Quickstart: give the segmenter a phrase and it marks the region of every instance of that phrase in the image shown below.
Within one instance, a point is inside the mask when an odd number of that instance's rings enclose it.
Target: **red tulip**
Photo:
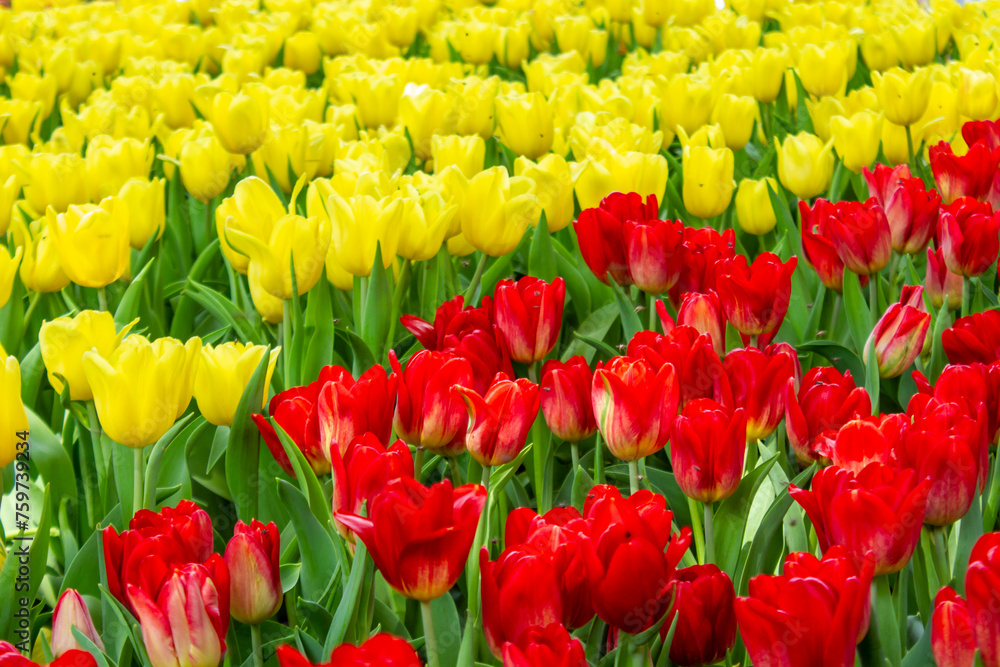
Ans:
[[[945,353],[952,364],[967,364],[976,363],[991,364],[1000,359],[1000,311],[988,310],[957,319],[952,327],[943,331],[942,342]]]
[[[976,142],[970,145],[967,153],[963,156],[955,155],[950,144],[943,141],[928,149],[929,160],[936,183],[945,204],[950,204],[961,198],[968,197],[975,199],[982,199],[989,194],[1000,159],[1000,150],[992,150],[985,142]]]
[[[95,659],[89,652],[79,649],[71,649],[47,664],[51,667],[98,667]],[[0,667],[42,667],[22,655],[16,647],[4,640],[0,640]]]
[[[666,446],[679,401],[677,373],[669,363],[656,371],[644,360],[616,356],[605,365],[599,363],[594,375],[591,394],[595,417],[604,440],[613,455],[620,460],[632,461],[652,454]]]
[[[280,667],[423,667],[418,654],[407,641],[385,633],[379,633],[358,646],[343,644],[334,649],[329,662],[314,664],[294,648],[288,645],[277,647],[276,655]]]
[[[170,572],[158,587],[143,579],[139,585],[129,585],[127,592],[135,610],[152,667],[174,667],[181,665],[196,667],[217,667],[226,651],[225,637],[228,629],[229,613],[223,602],[224,594],[218,590],[215,579],[203,565],[189,564]]]
[[[706,293],[687,293],[683,295],[681,305],[678,311],[677,324],[681,326],[690,326],[701,334],[709,334],[714,350],[719,354],[724,354],[726,346],[725,342],[726,316],[718,296],[713,290]]]
[[[474,384],[472,366],[467,359],[450,352],[421,350],[410,358],[404,372],[394,352],[390,350],[389,357],[397,387],[397,399],[393,423],[397,434],[404,442],[446,457],[456,456],[465,451],[465,436],[468,420],[464,402],[451,392],[454,385],[470,386]]]
[[[265,525],[253,519],[249,527],[241,521],[237,521],[232,538],[226,548],[225,559],[230,574],[231,610],[232,617],[243,623],[257,625],[273,616],[280,608],[283,596],[279,567],[280,545],[280,533],[273,521]]]
[[[980,654],[986,667],[997,667],[1000,663],[1000,532],[992,532],[979,538],[972,550],[966,576],[966,593],[972,628]]]
[[[820,458],[815,448],[818,442],[835,438],[838,430],[850,420],[871,414],[871,401],[865,389],[857,387],[849,370],[842,374],[834,367],[814,367],[805,374],[797,396],[792,381],[786,385],[785,422],[789,442],[800,462],[808,464]]]
[[[961,276],[950,271],[947,267],[942,249],[933,250],[929,247],[926,252],[927,256],[927,265],[925,283],[926,292],[935,308],[941,308],[944,304],[945,299],[947,296],[949,309],[954,310],[961,305],[963,293],[963,280]]]
[[[971,146],[976,143],[982,142],[986,145],[988,149],[993,150],[1000,148],[1000,124],[996,121],[983,120],[981,121],[968,121],[963,124],[962,129],[962,136],[968,146]]]
[[[805,201],[799,201],[802,235],[802,246],[806,261],[816,272],[825,287],[838,293],[843,293],[843,277],[845,265],[831,239],[831,227],[836,216],[835,205],[819,197],[811,210]],[[868,284],[868,275],[859,276],[862,287]]]
[[[50,644],[52,655],[57,658],[73,650],[83,648],[73,633],[73,627],[103,651],[104,645],[94,626],[89,609],[78,592],[73,589],[66,589],[59,598],[52,615],[52,630]]]
[[[213,541],[212,524],[210,516],[193,502],[188,500],[182,500],[174,507],[165,507],[158,511],[139,510],[130,521],[129,528],[145,538],[166,534],[185,547],[191,562],[204,562],[213,552]]]
[[[831,219],[827,232],[831,240],[846,268],[859,275],[871,275],[880,271],[888,265],[892,251],[892,235],[885,212],[873,197],[866,202],[838,202],[835,206],[835,214]]]
[[[473,458],[484,466],[496,466],[513,461],[525,446],[528,434],[537,416],[539,405],[539,386],[526,379],[509,380],[504,374],[498,374],[483,397],[475,391],[464,387],[456,386],[453,390],[464,399],[469,417],[469,425],[466,437],[466,445]]]
[[[551,284],[537,278],[526,276],[517,281],[501,280],[495,290],[495,312],[496,324],[506,341],[512,360],[529,364],[543,359],[554,347],[558,340],[565,301],[565,281],[560,277],[555,278]]]
[[[676,596],[673,607],[660,629],[661,638],[665,640],[674,618],[678,617],[669,655],[671,662],[682,667],[713,664],[721,661],[733,646],[736,638],[735,593],[730,578],[714,564],[692,566],[678,570],[673,584]]]
[[[809,578],[818,579],[834,590],[840,590],[845,586],[850,578],[860,578],[864,576],[870,581],[872,575],[870,571],[866,575],[864,565],[860,569],[845,548],[839,545],[834,545],[827,550],[821,559],[808,552],[795,552],[787,555],[784,565],[784,575],[800,579]],[[863,605],[862,620],[858,634],[858,643],[864,638],[869,630],[871,614],[871,605]]]
[[[804,576],[789,569],[786,561],[785,575],[757,575],[749,580],[749,596],[736,598],[735,609],[740,632],[753,665],[800,667],[852,667],[855,663],[856,645],[863,636],[870,606],[871,562],[866,562],[859,573],[841,578],[836,576],[818,577],[811,573]],[[847,560],[841,552],[833,550],[823,558],[823,562]],[[833,567],[841,571],[847,570],[847,564]],[[789,561],[798,556],[790,554]]]
[[[414,462],[411,452],[401,439],[386,448],[373,434],[367,433],[354,439],[343,456],[332,450],[333,493],[332,508],[335,518],[334,523],[339,533],[353,543],[355,535],[335,517],[342,512],[360,514],[366,503],[370,504],[374,497],[392,481],[402,477],[414,478]]]
[[[776,331],[781,325],[787,312],[791,293],[791,278],[797,263],[797,258],[793,257],[783,264],[778,256],[764,251],[748,266],[746,256],[741,255],[733,259],[720,261],[717,267],[717,291],[723,309],[729,322],[740,332],[749,335],[757,335]]]
[[[641,290],[650,294],[658,295],[672,288],[679,280],[682,267],[680,256],[684,233],[684,225],[679,221],[671,221],[652,218],[644,220],[630,220],[625,223],[623,231],[626,240],[629,271],[635,285]]]
[[[936,230],[941,198],[935,189],[927,190],[921,179],[912,177],[906,164],[894,168],[877,164],[874,173],[865,168],[864,172],[870,194],[884,210],[891,233],[893,250],[906,254],[916,254],[926,247]]]
[[[508,549],[523,547],[536,550],[550,559],[557,580],[562,608],[562,624],[571,629],[584,627],[595,615],[581,544],[589,539],[590,524],[573,508],[555,508],[540,517],[530,508],[518,508],[509,513],[505,526],[505,544]]]
[[[871,463],[880,463],[887,464],[893,462],[893,454],[909,421],[902,415],[880,415],[863,417],[849,421],[830,437],[817,444],[817,451],[824,459],[832,461],[834,466],[858,474]]]
[[[641,491],[625,500],[614,487],[593,487],[584,514],[592,521],[591,541],[583,544],[591,590],[597,615],[619,631],[635,634],[649,628],[668,611],[676,566],[691,543],[691,531],[685,527],[679,535],[670,535],[671,512],[667,509],[664,497]]]
[[[392,481],[369,504],[367,517],[337,511],[335,517],[356,534],[365,544],[379,570],[389,585],[404,596],[424,602],[438,598],[452,588],[460,576],[468,557],[486,498],[486,490],[480,485],[466,485],[453,489],[449,480],[427,487],[410,478],[403,477]]]
[[[578,639],[573,638],[560,624],[556,623],[543,627],[535,626],[524,631],[515,642],[508,642],[502,647],[503,667],[588,667],[584,648]]]
[[[678,485],[687,496],[704,503],[710,503],[729,497],[736,489],[742,476],[746,450],[746,419],[742,408],[732,412],[715,402],[707,399],[698,399],[687,404],[675,422],[671,446],[671,460]]]
[[[628,344],[627,353],[629,357],[645,359],[656,372],[669,363],[677,371],[681,406],[698,398],[709,398],[728,407],[733,404],[733,398],[727,375],[708,335],[700,334],[691,326],[677,326],[664,336],[651,331],[639,331]]]
[[[735,258],[735,230],[728,229],[721,233],[709,227],[697,228],[685,227],[684,232],[684,239],[679,255],[682,268],[679,280],[669,291],[669,297],[675,308],[680,306],[681,296],[686,293],[706,293],[716,289],[716,265],[720,260]]]
[[[425,349],[436,351],[445,350],[454,342],[448,339],[461,331],[473,328],[490,328],[494,324],[487,311],[482,308],[464,305],[464,296],[458,295],[438,306],[433,322],[428,322],[414,315],[407,314],[400,317],[400,321],[407,330],[414,335]]]
[[[787,382],[795,377],[795,366],[786,354],[769,355],[755,348],[732,350],[722,362],[732,388],[735,407],[744,408],[747,420],[747,441],[752,442],[765,439],[773,433],[784,417],[786,388]]]
[[[911,469],[898,471],[888,465],[873,462],[858,473],[835,467],[824,468],[813,477],[810,491],[790,485],[789,492],[808,514],[816,530],[820,546],[824,551],[834,544],[844,545],[857,563],[872,559],[876,575],[898,572],[909,560],[918,542],[930,485],[930,480],[918,481],[915,471]]]
[[[563,613],[557,575],[549,558],[530,548],[508,547],[495,562],[490,562],[488,550],[485,546],[480,553],[480,562],[483,620],[483,631],[490,650],[496,657],[501,657],[504,643],[515,641],[529,627],[559,623]]]
[[[624,231],[626,223],[630,221],[643,221],[656,219],[658,215],[658,204],[655,196],[649,195],[644,202],[639,194],[614,192],[603,199],[598,207],[583,210],[573,225],[578,238],[581,255],[588,266],[601,281],[607,283],[609,277],[620,285],[630,285],[633,281],[629,268],[627,243]]]
[[[935,598],[930,630],[931,634],[931,647],[935,662],[940,667],[973,667],[976,645],[972,629],[968,605],[951,587],[945,586],[939,590]]]
[[[963,197],[943,208],[939,220],[941,246],[946,265],[952,272],[965,277],[973,277],[981,275],[995,262],[1000,251],[1000,241],[997,234],[1000,229],[1000,211],[995,212],[990,204]]]
[[[543,366],[540,399],[541,408],[548,426],[555,436],[566,442],[578,442],[592,435],[597,430],[597,426],[590,397],[593,372],[583,356],[577,355],[564,362],[549,360]]]
[[[987,442],[995,441],[1000,427],[1000,366],[976,363],[965,365],[948,365],[942,371],[933,388],[923,375],[915,371],[913,376],[919,392],[913,396],[907,408],[908,414],[915,414],[923,409],[923,404],[934,398],[946,403],[954,403],[959,405],[964,413],[972,418],[979,419],[980,406],[985,407],[986,419],[983,426]],[[980,467],[982,476],[988,468],[986,460],[982,458]],[[985,477],[981,477],[981,486],[985,487]]]
[[[898,303],[891,304],[879,320],[865,345],[862,356],[866,365],[873,339],[875,353],[880,377],[885,378],[897,377],[910,367],[922,351],[930,326],[931,318],[922,300],[923,286],[907,286],[902,287],[902,294]]]

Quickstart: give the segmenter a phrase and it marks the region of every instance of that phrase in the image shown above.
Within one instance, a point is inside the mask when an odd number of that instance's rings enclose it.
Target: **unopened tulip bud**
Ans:
[[[67,589],[60,597],[53,612],[51,646],[53,656],[57,658],[67,651],[74,649],[83,649],[74,635],[72,631],[74,627],[103,651],[104,645],[94,626],[89,610],[79,593],[73,589]]]
[[[235,525],[234,536],[226,547],[225,558],[230,577],[231,611],[232,617],[243,623],[257,625],[274,615],[280,607],[283,597],[279,568],[280,534],[273,521],[265,525],[254,519],[249,526],[240,521]]]
[[[929,329],[931,318],[922,301],[923,287],[914,287],[908,286],[903,289],[900,302],[892,304],[879,321],[865,345],[863,356],[865,363],[868,363],[869,349],[873,340],[880,378],[890,378],[899,376],[910,366],[922,350]]]

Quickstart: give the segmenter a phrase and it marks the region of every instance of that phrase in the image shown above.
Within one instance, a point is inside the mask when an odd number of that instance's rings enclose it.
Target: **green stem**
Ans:
[[[108,308],[105,287],[98,287],[97,290],[98,302],[99,310],[103,312],[107,312]]]
[[[256,667],[263,667],[263,660],[261,634],[260,625],[251,625],[251,634],[253,651],[254,665]]]
[[[706,564],[705,553],[705,542],[701,516],[702,512],[698,502],[690,498],[687,499],[691,517],[692,529],[692,533],[698,564]]]
[[[425,448],[417,446],[414,461],[414,478],[419,482],[422,476],[422,470],[425,453]]]
[[[411,264],[411,260],[405,259],[403,262],[399,277],[395,287],[392,299],[392,309],[389,326],[388,335],[386,339],[386,345],[391,348],[395,333],[397,323],[399,319],[400,308],[404,286],[408,281]]]
[[[930,529],[934,546],[933,559],[935,568],[939,581],[939,586],[942,587],[947,585],[951,579],[948,558],[947,547],[945,543],[945,532],[943,527],[938,527]]]
[[[579,446],[577,442],[570,443],[571,449],[571,458],[574,472],[579,466]]]
[[[288,620],[288,626],[295,629],[298,625],[297,620],[297,612],[295,606],[295,590],[293,589],[285,593],[285,607]]]
[[[879,319],[878,290],[878,273],[874,273],[869,276],[870,306],[870,323],[873,331]]]
[[[476,293],[480,285],[482,276],[485,270],[485,267],[489,257],[484,253],[481,257],[478,263],[471,281],[465,293],[464,298],[466,304],[475,306],[478,301]]]
[[[891,303],[897,301],[897,295],[896,286],[898,267],[901,256],[899,253],[893,252],[891,261],[890,262],[890,279],[889,277],[890,295],[889,302]]]
[[[291,359],[292,347],[291,343],[292,335],[292,308],[290,299],[285,299],[283,303],[282,338],[283,377],[286,389],[293,387],[294,383],[291,374]]]
[[[456,457],[452,456],[453,457],[448,457],[448,459],[451,470],[453,481],[454,486],[459,486],[463,483],[462,480]]]
[[[964,317],[970,314],[973,297],[973,279],[969,277],[963,277],[963,287],[961,309],[961,316]]]
[[[596,484],[605,484],[604,463],[604,455],[601,435],[599,431],[596,436],[595,445],[594,474],[594,480]]]
[[[139,510],[143,509],[144,495],[144,460],[142,448],[134,448],[133,493],[133,517]]]
[[[705,563],[715,563],[714,516],[712,503],[704,503],[704,528],[705,550]]]
[[[916,168],[915,159],[915,153],[913,140],[911,128],[908,124],[905,128],[909,158],[909,164],[915,168]]]
[[[639,490],[639,481],[638,460],[632,460],[628,462],[630,483],[630,493],[635,495]]]
[[[758,346],[758,335],[756,334],[751,334],[750,339],[750,345],[748,345],[752,348],[757,348]]]
[[[433,620],[433,614],[430,601],[420,601],[425,641],[425,648],[427,656],[427,667],[440,667],[440,661],[438,652],[437,641],[434,633]]]
[[[42,292],[34,292],[31,297],[27,311],[25,313],[22,321],[25,323],[29,322],[40,301],[40,297],[42,296]]]

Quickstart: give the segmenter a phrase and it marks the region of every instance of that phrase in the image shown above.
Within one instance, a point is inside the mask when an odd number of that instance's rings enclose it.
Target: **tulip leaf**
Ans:
[[[285,505],[290,515],[299,543],[309,547],[301,550],[302,566],[300,578],[303,599],[317,602],[321,600],[332,579],[338,559],[333,542],[327,529],[322,526],[311,511],[305,496],[288,481],[277,479],[279,498]]]
[[[344,327],[338,326],[336,328],[347,340],[351,347],[353,354],[353,371],[356,376],[371,367],[375,365],[375,357],[365,341],[356,333]]]
[[[196,303],[188,290],[183,289],[180,293],[174,312],[170,327],[170,336],[181,339],[187,338],[192,327],[196,313]],[[220,249],[220,242],[217,237],[202,252],[189,270],[184,275],[184,279],[180,284],[182,288],[186,288],[190,281],[199,281],[207,270],[217,264],[216,256]],[[169,290],[165,290],[164,296],[168,296]]]
[[[157,442],[152,449],[146,464],[144,482],[145,493],[143,507],[149,509],[154,509],[157,502],[157,485],[159,481],[161,463],[165,449],[174,439],[192,417],[194,413],[189,413],[176,422]]]
[[[99,667],[109,667],[108,663],[103,653],[92,640],[87,637],[76,625],[72,625],[71,630],[74,637],[82,649],[89,653],[94,659]]]
[[[571,505],[582,512],[585,501],[587,496],[594,485],[594,481],[584,467],[579,466],[574,470],[574,475],[571,492]]]
[[[622,287],[611,279],[610,284],[614,293],[616,303],[617,303],[626,341],[630,341],[643,328],[634,303]]]
[[[967,566],[974,545],[983,534],[982,496],[976,496],[967,512],[960,521],[957,550],[955,556],[952,560],[953,568],[953,577],[955,581],[955,588],[961,596],[965,594],[965,578]]]
[[[555,258],[557,274],[565,280],[567,291],[579,322],[583,322],[591,313],[592,298],[586,282],[575,264],[574,260],[567,250],[553,238],[552,245],[555,250]]]
[[[770,182],[766,182],[770,202],[776,217],[777,230],[783,234],[785,243],[792,245],[792,251],[787,253],[788,257],[779,252],[776,247],[773,253],[781,255],[784,262],[793,254],[800,255],[801,251],[799,230],[790,212],[789,206],[781,191],[775,189]]]
[[[29,352],[23,357],[20,363],[21,381],[21,393],[22,401],[25,406],[31,406],[35,405],[42,380],[46,373],[46,368],[41,355],[40,344],[36,342]]]
[[[866,370],[859,357],[846,347],[836,342],[819,340],[799,344],[796,348],[799,353],[813,352],[827,359],[839,372],[850,371],[856,383],[862,384],[866,376]]]
[[[732,578],[735,574],[746,533],[746,522],[754,498],[761,485],[767,478],[768,473],[779,457],[775,454],[748,473],[740,482],[735,492],[721,503],[715,513],[714,526],[716,538],[716,564]]]
[[[282,592],[285,593],[293,589],[299,580],[302,566],[301,563],[296,562],[281,565],[279,569],[280,579],[282,583]]]
[[[25,412],[28,418],[30,437],[30,457],[29,464],[52,488],[52,503],[59,503],[65,498],[77,499],[77,485],[75,475],[67,475],[65,471],[72,470],[72,464],[60,438],[51,431],[46,423],[27,406]]]
[[[234,329],[241,341],[259,344],[267,344],[266,337],[261,329],[249,320],[246,314],[235,306],[231,301],[219,293],[190,278],[185,286],[185,293],[220,320]]]
[[[561,357],[561,361],[566,361],[574,355],[583,355],[588,363],[592,362],[594,354],[598,348],[592,345],[587,341],[602,341],[608,333],[619,315],[617,304],[609,303],[594,311],[582,322],[576,328],[573,334],[575,339],[566,348]],[[610,348],[612,352],[611,356],[615,356],[617,352]]]
[[[556,256],[553,249],[553,245],[548,226],[546,214],[543,209],[539,222],[533,231],[529,251],[528,265],[530,275],[540,278],[550,283],[558,275],[557,270]]]
[[[928,380],[932,383],[936,382],[946,364],[946,358],[943,346],[943,331],[951,324],[951,319],[947,294],[944,302],[939,310],[935,319],[932,334],[932,346],[930,362],[926,369]]]
[[[980,292],[988,303],[990,304],[989,309],[1000,306],[1000,301],[995,293],[985,285],[981,279],[977,279],[973,281],[978,285]]]
[[[682,526],[691,526],[692,520],[686,497],[681,490],[673,473],[646,465],[645,474],[652,490],[667,498],[668,506],[673,512],[675,521]],[[628,470],[623,465],[622,470]]]
[[[866,375],[865,386],[871,400],[872,410],[874,415],[878,415],[880,411],[879,407],[881,383],[877,355],[875,349],[875,338],[873,335],[868,343],[867,350]]]
[[[251,418],[251,414],[260,414],[267,390],[267,371],[270,359],[270,347],[262,355],[261,360],[241,396],[230,430],[225,465],[226,480],[237,512],[237,517],[247,523],[257,517],[258,508],[260,441],[261,437],[256,425]]]
[[[458,639],[461,635],[462,628],[454,599],[450,594],[446,594],[430,602],[433,618],[434,632],[437,639],[437,643],[441,665],[458,665],[460,644]]]
[[[324,643],[324,655],[329,654],[335,647],[344,642],[351,623],[361,615],[366,614],[367,610],[358,609],[365,580],[373,577],[368,574],[369,567],[371,563],[367,550],[363,542],[358,540],[350,572]]]
[[[903,658],[901,663],[901,667],[937,667],[937,663],[933,655],[931,644],[931,619],[928,619],[924,630],[920,638],[909,650]]]
[[[985,507],[983,518],[984,532],[993,532],[995,527],[998,513],[998,507],[1000,507],[1000,451],[993,456],[993,467],[987,487],[983,492]]]
[[[503,491],[510,479],[514,477],[527,455],[533,448],[533,443],[528,443],[518,454],[514,460],[493,469],[490,475],[489,490],[491,494],[495,496],[499,494]]]
[[[306,310],[304,316],[304,326],[308,333],[308,343],[301,364],[301,369],[318,369],[331,364],[333,360],[333,345],[335,333],[334,319],[330,294],[331,285],[326,280],[321,280],[308,293]],[[300,374],[300,381],[305,376]]]
[[[387,344],[387,339],[392,313],[391,304],[392,292],[390,288],[387,272],[383,265],[381,245],[378,243],[370,277],[367,280],[366,290],[359,294],[355,294],[355,299],[364,298],[363,308],[358,328],[361,336],[373,354],[377,363],[382,360]]]
[[[875,600],[871,630],[877,630],[879,640],[884,656],[890,665],[899,665],[901,661],[901,648],[898,622],[896,616],[896,610],[890,589],[889,575],[881,575],[874,578]]]
[[[496,285],[500,280],[511,275],[512,271],[511,267],[515,258],[521,255],[523,250],[530,243],[531,235],[524,234],[516,249],[513,251],[496,259],[484,272],[481,279],[480,296],[472,295],[477,304],[482,295],[492,295]]]
[[[271,417],[270,421],[283,447],[295,474],[301,493],[306,497],[313,512],[324,526],[329,526],[333,519],[330,499],[328,500],[318,479],[302,452],[279,423]]]
[[[860,359],[871,330],[870,313],[868,305],[865,301],[858,276],[845,267],[843,277],[843,288],[844,310],[846,314],[852,339]]]
[[[4,592],[5,602],[14,600],[15,604],[5,604],[0,607],[0,639],[7,639],[13,643],[17,642],[14,631],[19,622],[15,622],[14,612],[23,608],[17,602],[19,598],[27,598],[29,606],[35,601],[39,587],[46,572],[46,563],[49,553],[51,515],[50,502],[50,485],[46,483],[37,521],[37,531],[32,538],[24,538],[24,530],[20,530],[10,543],[7,556],[0,571],[0,591]],[[19,579],[19,569],[25,566],[20,550],[27,547],[27,589],[22,591],[24,579]],[[33,511],[37,505],[32,501]],[[12,591],[17,593],[16,599]]]
[[[97,541],[101,539],[101,531],[94,531],[78,550],[72,559],[66,558],[67,567],[59,589],[59,594],[70,588],[77,590],[82,595],[88,595],[99,596],[98,582],[93,576],[98,567],[97,556]]]
[[[155,260],[155,257],[144,265],[142,269],[132,280],[118,304],[114,314],[115,327],[120,330],[139,316],[140,299],[144,291],[145,281]]]

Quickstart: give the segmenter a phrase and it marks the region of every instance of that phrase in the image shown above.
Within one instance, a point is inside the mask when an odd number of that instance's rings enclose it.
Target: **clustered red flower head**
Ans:
[[[358,646],[348,644],[344,644],[334,649],[328,662],[315,664],[293,647],[287,645],[278,647],[276,654],[280,667],[423,667],[416,650],[406,640],[384,633],[379,633]]]
[[[90,653],[82,649],[72,649],[57,657],[47,664],[51,667],[98,667],[97,661]],[[5,640],[0,640],[0,667],[41,667],[39,664],[23,656],[17,648]]]

